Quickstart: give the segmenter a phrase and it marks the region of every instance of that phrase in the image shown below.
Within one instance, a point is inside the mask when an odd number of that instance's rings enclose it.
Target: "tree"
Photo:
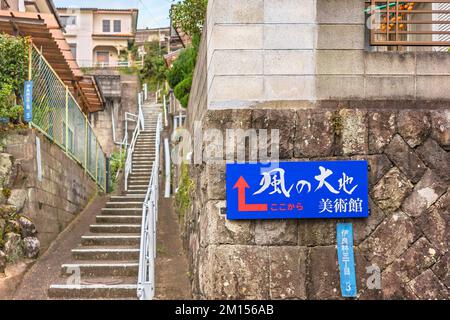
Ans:
[[[165,81],[167,68],[164,61],[163,54],[164,54],[160,48],[158,40],[157,41],[146,44],[145,48],[146,54],[144,60],[144,64],[140,74],[143,81],[148,83],[152,86],[156,87],[156,85]]]
[[[182,30],[191,37],[197,36],[201,35],[203,25],[205,20],[207,6],[208,0],[183,0],[172,6],[170,13],[171,18],[174,26]]]

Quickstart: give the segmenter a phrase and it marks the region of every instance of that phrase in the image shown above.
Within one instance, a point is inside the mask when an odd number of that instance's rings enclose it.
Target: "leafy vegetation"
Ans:
[[[146,44],[145,47],[146,55],[144,59],[144,64],[140,74],[142,82],[147,83],[150,89],[154,91],[157,89],[158,84],[164,83],[166,79],[166,75],[167,69],[163,56],[166,52],[161,49],[158,41],[154,41]]]
[[[174,93],[175,97],[179,100],[181,105],[185,108],[188,106],[190,90],[191,90],[193,76],[197,59],[199,43],[200,42],[198,37],[194,37],[192,45],[185,49],[181,52],[178,58],[174,63],[171,69],[167,73],[167,79],[170,87],[174,89]]]
[[[181,29],[188,35],[192,37],[201,35],[203,25],[205,20],[207,6],[208,0],[183,0],[171,7],[170,15],[174,26]]]
[[[190,179],[189,170],[189,165],[186,163],[182,163],[180,170],[180,182],[178,190],[175,197],[175,205],[178,212],[179,218],[182,221],[184,218],[188,209],[190,208],[192,203],[191,200],[191,193],[194,188],[194,182]]]
[[[170,14],[175,27],[179,28],[192,38],[192,45],[182,51],[170,70],[167,73],[167,79],[170,85],[174,90],[175,97],[179,100],[181,105],[186,109],[189,101],[189,96],[192,84],[193,75],[195,68],[198,52],[203,25],[205,21],[208,0],[183,0],[172,7]]]
[[[126,152],[124,149],[122,152],[118,151],[111,154],[110,159],[110,168],[111,182],[112,182],[111,186],[111,190],[114,191],[116,188],[118,181],[118,173],[124,168],[126,159]]]
[[[24,82],[27,77],[28,54],[29,42],[27,38],[18,37],[14,37],[4,34],[0,34],[0,118],[8,119],[14,123],[20,122],[23,111],[23,107],[17,103],[20,97],[20,92],[23,90]]]

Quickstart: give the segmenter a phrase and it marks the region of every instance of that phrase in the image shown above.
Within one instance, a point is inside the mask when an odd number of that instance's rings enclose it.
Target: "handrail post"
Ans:
[[[68,86],[66,86],[66,90],[65,105],[65,150],[67,155],[68,153],[68,145],[69,139],[68,135],[69,131],[68,123],[69,113],[68,111],[69,107],[69,91]]]
[[[31,81],[32,79],[32,68],[33,48],[32,39],[30,38],[29,37],[28,44],[29,45],[28,52],[29,59],[28,64],[28,81]],[[32,124],[33,120],[32,119],[29,123],[29,127],[30,129],[32,128]]]
[[[98,184],[98,141],[96,141],[96,159],[95,161],[96,171],[95,173],[96,181]]]
[[[86,117],[85,119],[85,139],[84,143],[85,147],[85,166],[84,164],[85,173],[87,172],[88,160],[88,146],[89,148],[88,141],[88,122]]]

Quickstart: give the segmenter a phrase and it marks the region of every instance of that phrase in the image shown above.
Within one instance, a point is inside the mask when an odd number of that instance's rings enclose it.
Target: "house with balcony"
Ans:
[[[131,59],[127,50],[134,41],[137,29],[138,9],[111,9],[89,8],[57,8],[61,20],[65,28],[65,36],[75,57],[80,67],[107,67],[128,66]]]
[[[19,0],[1,0],[0,13],[0,32],[16,36],[30,37],[33,46],[48,63],[57,75],[64,83],[75,98],[85,114],[102,110],[104,107],[104,99],[95,78],[84,74],[77,63],[72,47],[68,42],[64,34],[64,20],[59,16],[52,0],[35,0],[31,1]]]

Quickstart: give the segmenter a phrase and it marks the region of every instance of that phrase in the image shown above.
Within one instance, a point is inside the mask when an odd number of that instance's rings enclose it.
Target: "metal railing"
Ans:
[[[366,13],[370,15],[371,45],[378,46],[421,46],[444,47],[450,46],[450,0],[441,0],[437,1],[429,0],[372,0],[366,2],[371,6],[366,9]]]
[[[144,93],[140,92],[138,95],[138,115],[130,113],[125,113],[125,120],[126,118],[125,125],[126,123],[124,141],[121,143],[128,147],[127,152],[125,166],[125,191],[128,191],[128,180],[129,176],[132,172],[133,168],[132,163],[132,159],[137,139],[141,131],[145,130],[145,120],[143,111],[144,97]],[[128,142],[128,121],[130,120],[136,122],[136,126],[132,136],[131,143]]]
[[[82,60],[78,59],[77,61],[78,65],[82,68],[100,68],[98,69],[107,68],[126,68],[137,67],[139,68],[143,66],[143,65],[142,61],[133,61],[127,60],[119,61],[103,62],[88,60]]]
[[[159,176],[160,148],[161,140],[160,133],[162,129],[162,114],[160,113],[158,117],[156,132],[155,151],[155,160],[152,167],[152,171],[148,189],[143,205],[142,216],[141,239],[140,247],[139,268],[138,276],[137,295],[140,300],[149,300],[153,299],[155,291],[155,269],[156,247],[156,228],[158,217],[159,183]]]
[[[106,157],[90,123],[87,117],[82,111],[76,100],[65,84],[58,76],[51,66],[35,46],[32,45],[30,55],[29,77],[33,82],[33,91],[32,96],[33,114],[30,126],[40,131],[48,138],[66,152],[66,154],[82,166],[85,170],[97,183],[104,190],[106,190]]]
[[[127,150],[126,160],[125,165],[125,191],[128,191],[128,180],[129,176],[132,172],[132,159],[137,140],[138,137],[141,131],[141,126],[139,121],[138,120],[134,131],[133,132],[132,139]],[[128,133],[126,129],[125,136],[124,140],[125,138],[126,145],[128,145]],[[138,119],[138,116],[132,114],[128,114],[134,116]]]

